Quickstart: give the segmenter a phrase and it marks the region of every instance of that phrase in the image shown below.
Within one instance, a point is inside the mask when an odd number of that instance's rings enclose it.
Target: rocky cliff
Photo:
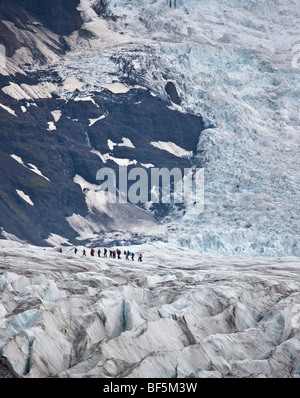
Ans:
[[[86,188],[73,181],[78,175],[90,184],[96,184],[96,172],[103,166],[110,167],[117,172],[120,164],[126,164],[130,167],[139,166],[147,170],[149,166],[173,168],[191,167],[192,160],[166,151],[161,157],[161,150],[152,144],[158,142],[171,142],[186,151],[195,154],[200,133],[203,128],[202,118],[171,109],[172,101],[177,102],[178,95],[174,83],[170,84],[169,98],[162,99],[153,95],[150,90],[139,86],[119,92],[112,87],[95,90],[92,96],[85,96],[82,92],[83,83],[74,77],[63,79],[49,66],[49,57],[58,61],[69,48],[70,35],[75,28],[79,38],[84,36],[84,29],[80,30],[82,20],[75,1],[55,2],[20,1],[14,8],[10,2],[4,2],[1,7],[3,25],[2,42],[7,48],[7,67],[0,80],[0,103],[1,127],[0,148],[1,188],[0,193],[2,237],[13,235],[19,239],[36,244],[46,244],[53,235],[75,244],[76,238],[85,239],[84,231],[91,228],[91,220],[99,226],[88,237],[95,237],[102,231],[122,232],[118,235],[121,240],[125,225],[143,235],[149,224],[155,226],[159,220],[168,213],[168,206],[157,206],[153,214],[133,206],[118,220],[115,213],[119,210],[95,211],[95,205],[86,204]],[[103,5],[97,3],[96,13],[104,13]],[[22,57],[25,53],[29,61],[24,64]],[[81,220],[80,225],[73,219],[77,217]],[[142,226],[146,219],[147,227]],[[25,195],[31,202],[24,200]],[[89,214],[89,221],[84,221]]]

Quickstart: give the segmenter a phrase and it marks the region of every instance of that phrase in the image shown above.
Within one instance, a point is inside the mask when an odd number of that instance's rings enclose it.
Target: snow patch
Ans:
[[[130,139],[125,137],[122,137],[122,142],[120,143],[115,143],[109,139],[108,139],[107,143],[110,150],[113,150],[115,146],[124,147],[135,148],[135,147]]]
[[[122,143],[116,144],[121,147],[122,147],[122,146],[131,148],[135,148],[134,144],[132,142],[129,138],[123,137],[122,138]]]
[[[42,177],[48,181],[50,182],[50,179],[44,176],[40,170],[34,165],[30,163],[28,163],[29,169],[31,171]]]
[[[93,103],[93,104],[99,108],[99,106],[92,97],[88,96],[89,97],[77,97],[73,100],[78,101],[89,101]]]
[[[141,164],[142,166],[146,168],[150,168],[155,167],[153,164],[149,163],[146,164],[142,163]]]
[[[124,84],[115,82],[116,83],[110,83],[105,85],[105,89],[106,87],[107,89],[115,94],[124,93],[128,93],[126,92],[130,91],[130,87]]]
[[[6,106],[2,104],[0,104],[0,107],[7,111],[9,113],[15,116],[16,118],[17,116],[14,110],[13,110],[7,106]]]
[[[23,191],[19,190],[16,190],[17,194],[25,201],[32,206],[34,206],[34,204],[28,195],[26,195]]]
[[[52,115],[55,122],[55,123],[59,121],[62,115],[62,111],[60,110],[55,110],[51,112]]]
[[[49,178],[45,177],[39,169],[34,165],[30,163],[27,165],[25,165],[21,157],[17,156],[18,155],[11,154],[10,156],[19,163],[26,168],[31,171],[45,179],[50,182]]]
[[[100,117],[93,119],[89,119],[89,127],[90,127],[96,123],[97,121],[102,120],[107,116],[105,115],[101,115]]]
[[[101,154],[101,152],[96,150],[91,150],[91,153],[93,153],[100,157],[103,163],[107,163],[108,160],[110,160],[114,162],[120,166],[124,166],[135,165],[137,164],[137,161],[124,158],[117,158],[112,156],[108,153],[104,154]],[[113,149],[113,144],[115,143],[110,142],[109,144]]]
[[[113,142],[109,139],[107,140],[107,144],[110,150],[112,150],[115,148],[113,147],[117,145],[117,144]]]
[[[170,142],[157,141],[159,142],[150,142],[151,145],[157,148],[168,152],[178,157],[185,157],[190,156],[192,155],[192,151],[188,151],[182,148],[176,144],[172,142],[168,141]]]
[[[49,244],[53,246],[57,246],[66,245],[66,244],[70,245],[69,240],[59,235],[51,233],[47,239],[44,240]]]
[[[81,90],[85,85],[85,83],[81,82],[77,77],[73,76],[69,76],[67,77],[66,77],[62,84],[62,88],[59,91],[62,96],[63,96],[64,93],[68,93],[73,92],[76,90]],[[80,100],[80,96],[79,99],[77,100]]]
[[[57,91],[57,87],[56,84],[48,82],[42,82],[36,85],[31,85],[23,84],[19,85],[10,81],[9,86],[2,87],[2,91],[6,94],[17,100],[21,100],[23,99],[30,100],[42,98],[51,98],[53,92]]]
[[[1,234],[4,238],[5,239],[9,241],[13,241],[15,243],[26,244],[27,242],[18,238],[18,237],[13,234],[9,233],[6,231],[5,231],[3,227],[0,227],[0,232]]]
[[[47,130],[49,131],[53,131],[57,129],[54,123],[55,122],[50,121],[49,123],[48,121],[48,126]]]

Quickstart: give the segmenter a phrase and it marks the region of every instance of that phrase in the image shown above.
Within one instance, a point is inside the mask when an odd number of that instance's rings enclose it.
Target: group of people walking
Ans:
[[[109,253],[109,257],[112,258],[116,258],[121,259],[121,255],[122,253],[120,249],[112,250],[104,248],[103,255],[103,257],[108,257],[108,251]],[[133,262],[134,261],[135,253],[131,252],[128,250],[124,250],[124,255],[126,260],[129,260],[129,256]],[[90,255],[94,257],[96,252],[95,249],[91,248],[90,251]],[[143,257],[142,253],[138,253],[138,261],[141,262]],[[87,252],[85,248],[82,251],[82,255],[86,257]],[[101,257],[101,249],[98,249],[97,252],[98,257]],[[74,250],[75,254],[77,254],[78,250],[76,247]],[[62,249],[59,250],[62,252]]]

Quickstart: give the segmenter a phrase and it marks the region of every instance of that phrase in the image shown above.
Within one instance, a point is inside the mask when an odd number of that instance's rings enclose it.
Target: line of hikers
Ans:
[[[103,258],[104,257],[108,257],[108,250],[109,252],[109,257],[112,258],[116,258],[121,259],[121,251],[120,249],[112,250],[104,248]],[[129,259],[130,256],[133,262],[134,260],[135,253],[131,252],[128,250],[124,250],[124,255],[126,260],[130,260]],[[90,254],[91,256],[95,256],[95,249],[91,248],[90,250]],[[142,262],[142,257],[143,257],[142,253],[138,253],[138,261]],[[97,252],[98,257],[102,256],[101,255],[101,249],[98,249]],[[86,251],[85,247],[82,251],[82,255],[85,256],[86,256]],[[77,254],[78,250],[76,247],[74,250],[75,254]]]

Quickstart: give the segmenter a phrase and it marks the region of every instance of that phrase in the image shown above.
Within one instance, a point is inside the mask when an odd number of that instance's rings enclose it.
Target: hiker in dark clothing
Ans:
[[[104,257],[107,257],[107,250],[108,249],[104,248]]]
[[[131,258],[132,256],[132,261],[134,261],[134,253],[132,251]]]
[[[102,250],[98,249],[98,257],[100,257],[101,251]]]
[[[77,250],[78,251],[76,247],[74,250],[75,254],[77,254]]]
[[[83,249],[83,256],[86,256],[86,251],[87,250]]]

